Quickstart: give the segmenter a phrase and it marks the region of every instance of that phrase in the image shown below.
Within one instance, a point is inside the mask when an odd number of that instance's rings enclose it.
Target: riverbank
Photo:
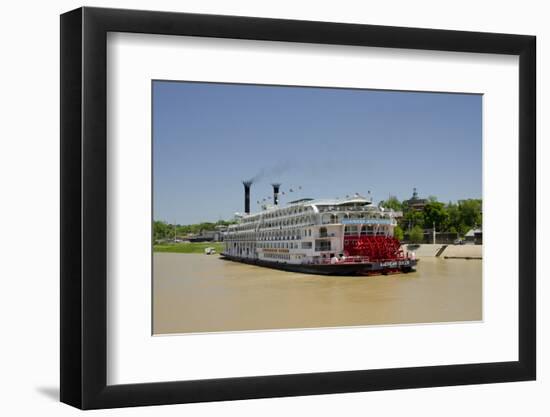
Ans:
[[[402,246],[403,250],[406,252],[414,252],[417,258],[436,257],[447,259],[482,259],[483,245],[473,245],[469,244],[465,245],[426,244],[407,244]]]
[[[213,247],[218,253],[222,252],[223,248],[223,242],[182,242],[180,243],[169,243],[154,245],[152,250],[155,252],[180,253],[185,254],[204,254],[204,250],[209,247]]]

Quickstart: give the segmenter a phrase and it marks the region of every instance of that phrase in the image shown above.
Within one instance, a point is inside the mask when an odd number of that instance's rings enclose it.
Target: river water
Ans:
[[[445,259],[428,257],[420,259],[416,272],[386,276],[342,277],[319,276],[281,271],[223,260],[216,255],[161,253],[155,253],[153,281],[153,334],[160,334],[305,328],[445,322],[482,320],[482,260]]]

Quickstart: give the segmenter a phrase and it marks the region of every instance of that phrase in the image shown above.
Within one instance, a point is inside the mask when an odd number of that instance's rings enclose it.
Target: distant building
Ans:
[[[195,242],[217,241],[223,241],[223,231],[219,230],[216,230],[212,231],[201,231],[201,233],[190,240],[190,241]]]
[[[477,229],[472,229],[468,231],[465,235],[465,239],[467,243],[481,244],[483,243],[482,234],[482,229],[480,228],[475,228]]]
[[[428,199],[419,198],[418,196],[417,189],[413,187],[413,194],[411,198],[403,201],[403,204],[406,209],[417,211],[421,211],[425,208],[423,207],[428,203]]]

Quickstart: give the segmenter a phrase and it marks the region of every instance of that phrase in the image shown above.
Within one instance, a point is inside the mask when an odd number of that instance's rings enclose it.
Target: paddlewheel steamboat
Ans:
[[[229,226],[224,234],[224,250],[222,255],[225,259],[290,271],[327,275],[362,275],[410,272],[418,264],[413,253],[405,253],[399,241],[393,235],[398,213],[373,205],[371,197],[365,197],[358,194],[342,199],[315,200],[310,198],[304,198],[293,201],[284,206],[279,205],[279,184],[273,184],[273,204],[263,206],[259,213],[250,213],[250,182],[244,182],[245,196],[245,212],[238,215],[237,223]]]

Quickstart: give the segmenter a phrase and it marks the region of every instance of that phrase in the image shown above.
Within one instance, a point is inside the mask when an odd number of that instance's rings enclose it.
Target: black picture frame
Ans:
[[[82,409],[89,409],[336,393],[534,380],[536,376],[536,93],[536,38],[531,36],[364,25],[164,12],[93,8],[84,7],[61,15],[61,313],[61,401]],[[107,221],[107,180],[106,41],[108,32],[122,32],[328,44],[517,55],[519,59],[519,320],[519,361],[300,374],[119,385],[107,386],[107,303],[106,267]]]

